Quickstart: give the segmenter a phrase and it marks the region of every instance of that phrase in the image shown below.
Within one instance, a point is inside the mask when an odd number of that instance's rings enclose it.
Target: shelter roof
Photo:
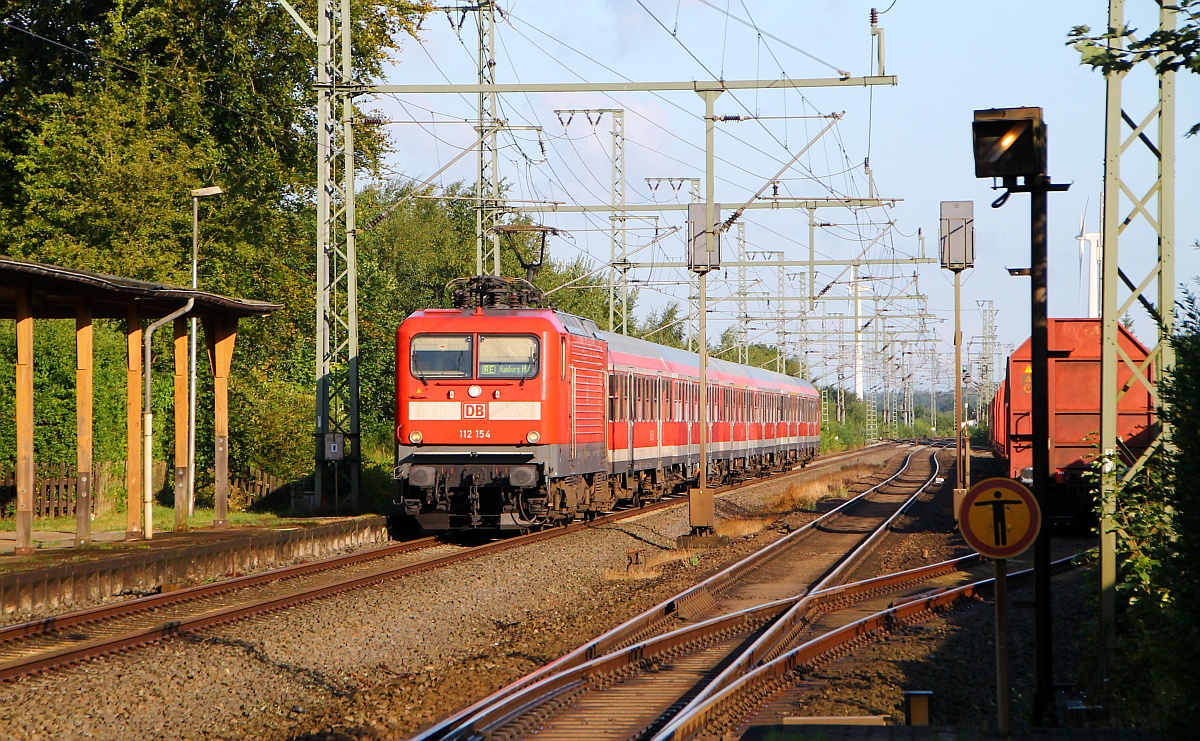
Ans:
[[[130,303],[136,304],[141,316],[147,318],[165,316],[180,308],[192,297],[196,302],[189,316],[212,317],[236,317],[265,316],[279,309],[282,305],[253,300],[237,298],[186,288],[35,262],[0,255],[0,318],[14,318],[16,309],[16,291],[22,288],[29,289],[34,318],[75,318],[80,298],[91,302],[93,316],[100,318],[126,318]]]

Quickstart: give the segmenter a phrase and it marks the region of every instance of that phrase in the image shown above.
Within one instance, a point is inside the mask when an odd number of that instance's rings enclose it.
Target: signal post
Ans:
[[[975,237],[972,201],[943,201],[940,205],[940,227],[939,234],[941,268],[954,272],[954,297],[955,319],[954,336],[955,358],[955,419],[956,441],[956,481],[953,500],[954,517],[957,521],[959,506],[966,492],[969,481],[968,451],[964,444],[962,348],[961,311],[961,274],[965,269],[973,268],[975,252]]]
[[[699,455],[699,466],[696,488],[689,490],[690,535],[679,537],[679,547],[684,548],[711,547],[723,544],[726,539],[715,536],[714,494],[708,487],[708,413],[707,382],[708,358],[706,318],[707,310],[707,272],[720,267],[720,205],[714,201],[715,173],[715,119],[714,104],[721,90],[698,90],[705,103],[706,147],[706,178],[704,203],[689,203],[688,234],[688,253],[689,269],[698,275],[699,329]]]

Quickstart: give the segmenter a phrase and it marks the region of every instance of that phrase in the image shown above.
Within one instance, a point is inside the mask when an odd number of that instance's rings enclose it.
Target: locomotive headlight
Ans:
[[[527,433],[526,438],[527,442],[531,444],[537,444],[540,440],[540,432],[534,430]]]
[[[423,434],[419,431],[414,431],[409,434],[409,441],[413,444],[420,444],[423,440]]]
[[[480,396],[482,392],[482,388],[478,385],[471,385],[468,389],[468,395],[473,398],[476,398]]]

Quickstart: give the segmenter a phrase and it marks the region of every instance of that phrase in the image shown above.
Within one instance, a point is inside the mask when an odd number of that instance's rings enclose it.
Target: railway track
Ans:
[[[425,538],[160,594],[135,599],[0,628],[0,681],[10,681],[24,675],[76,663],[90,658],[263,613],[286,608],[331,595],[531,543],[681,504],[687,497],[676,497],[599,517],[594,520],[495,541],[471,547]],[[829,467],[862,454],[862,449],[821,459],[805,471]],[[718,489],[719,493],[765,481],[758,479]],[[778,474],[784,477],[800,472]]]
[[[893,524],[938,475],[936,452],[914,450],[899,473],[848,501],[813,522],[449,718],[415,737],[420,741],[475,738],[518,739],[536,733],[539,739],[649,738],[681,711],[723,689],[760,664],[789,649],[792,640],[823,612],[882,594],[893,594],[979,563],[974,557],[846,586],[835,586],[873,551]]]
[[[773,714],[796,706],[805,689],[796,685],[803,673],[850,653],[858,646],[874,640],[903,625],[918,623],[965,602],[989,597],[995,583],[992,578],[981,578],[950,588],[929,590],[905,599],[898,599],[883,608],[852,621],[837,621],[825,630],[813,629],[816,636],[789,649],[694,699],[657,732],[643,737],[655,741],[683,741],[687,739],[724,739],[731,732],[736,735],[759,720],[770,724]],[[859,589],[872,582],[882,582],[906,575],[911,578],[924,571],[954,564],[960,567],[984,561],[980,556],[972,555],[958,560],[849,585],[847,589]],[[1033,569],[1008,574],[1010,588],[1032,582]],[[1076,555],[1053,562],[1052,573],[1060,573],[1078,566]],[[826,616],[835,615],[834,611],[825,611]]]

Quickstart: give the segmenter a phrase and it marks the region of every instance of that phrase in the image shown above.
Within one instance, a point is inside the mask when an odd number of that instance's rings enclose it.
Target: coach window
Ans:
[[[422,380],[430,378],[470,378],[472,366],[472,335],[418,335],[412,339],[410,347],[410,367],[412,375]]]
[[[536,337],[516,335],[479,335],[478,379],[529,379],[537,376],[539,369],[539,344]]]
[[[614,421],[618,419],[617,412],[619,404],[617,389],[617,377],[614,375],[610,375],[608,384],[609,404],[609,419]]]

